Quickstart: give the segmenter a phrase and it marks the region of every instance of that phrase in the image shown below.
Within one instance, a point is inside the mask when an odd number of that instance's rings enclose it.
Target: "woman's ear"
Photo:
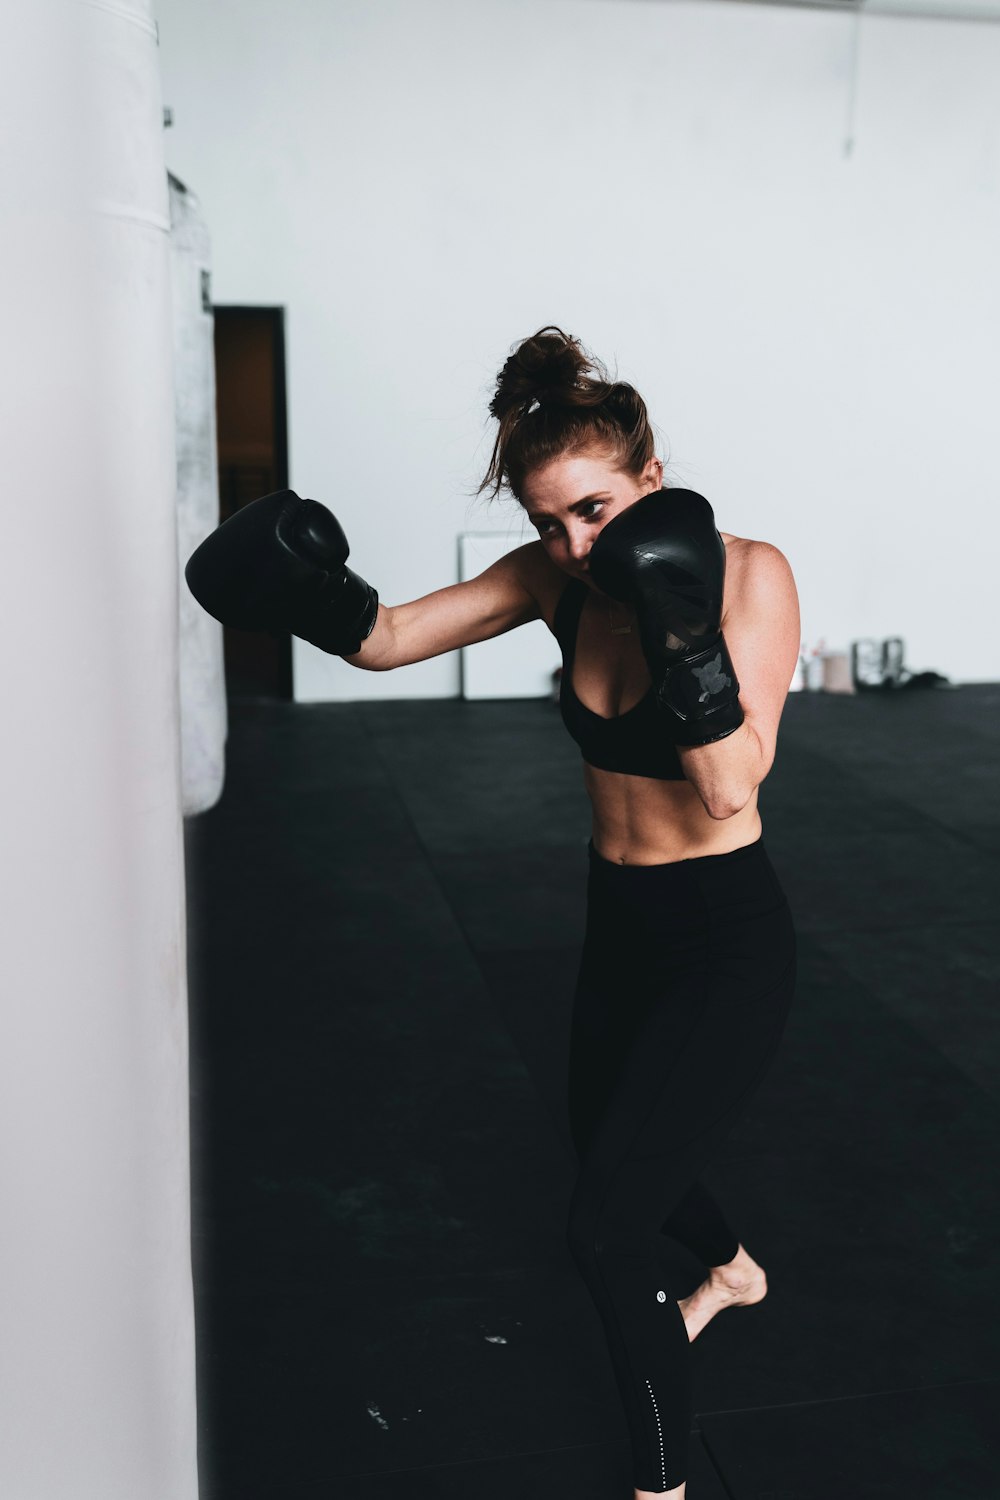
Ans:
[[[647,466],[645,473],[651,489],[658,489],[662,487],[663,469],[663,463],[659,458],[653,457]]]

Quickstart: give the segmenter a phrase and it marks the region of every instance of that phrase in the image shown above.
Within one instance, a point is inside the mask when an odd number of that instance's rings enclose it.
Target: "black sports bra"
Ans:
[[[596,768],[663,780],[686,780],[676,748],[667,737],[665,723],[651,687],[641,700],[623,714],[606,718],[593,712],[580,702],[572,688],[573,663],[580,615],[589,590],[583,580],[571,579],[558,600],[552,628],[562,650],[563,664],[560,685],[560,709],[563,720],[570,734],[579,745],[585,761]]]

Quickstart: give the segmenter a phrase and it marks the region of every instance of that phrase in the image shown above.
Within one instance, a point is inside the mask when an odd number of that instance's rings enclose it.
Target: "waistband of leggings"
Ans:
[[[691,869],[695,867],[700,871],[706,871],[745,860],[757,858],[764,853],[763,834],[752,842],[725,852],[688,857],[679,860],[653,864],[634,865],[622,864],[608,860],[595,849],[592,838],[588,839],[587,852],[591,867],[598,870],[640,878],[667,871]]]

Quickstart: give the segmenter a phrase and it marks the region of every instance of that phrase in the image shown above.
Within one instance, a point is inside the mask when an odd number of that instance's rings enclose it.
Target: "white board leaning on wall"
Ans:
[[[494,699],[548,697],[552,692],[554,671],[561,665],[560,648],[543,621],[537,619],[498,636],[461,649],[461,695],[467,699]],[[459,535],[459,577],[462,582],[477,576],[500,558],[523,544],[525,538],[506,532],[468,532]]]

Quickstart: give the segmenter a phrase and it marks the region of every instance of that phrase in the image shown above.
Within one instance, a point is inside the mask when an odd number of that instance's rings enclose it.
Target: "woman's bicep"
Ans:
[[[524,555],[536,544],[529,543],[505,555],[475,578],[443,588],[416,600],[390,608],[391,648],[386,666],[401,666],[424,660],[495,636],[542,616],[538,599],[525,580],[529,572]]]
[[[800,619],[797,592],[791,568],[783,554],[769,543],[755,542],[748,562],[745,585],[735,606],[729,611],[725,625],[725,638],[740,686],[739,696],[745,719],[760,740],[767,773],[773,760],[780,718],[797,663],[800,647]]]

